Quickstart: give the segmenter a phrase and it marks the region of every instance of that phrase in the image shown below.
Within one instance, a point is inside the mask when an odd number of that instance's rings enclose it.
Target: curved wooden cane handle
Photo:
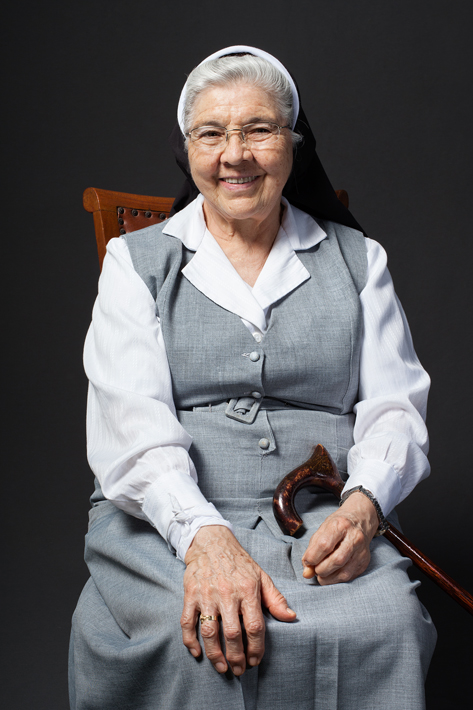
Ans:
[[[336,466],[325,448],[319,444],[314,449],[311,457],[304,463],[285,476],[276,489],[273,499],[273,511],[280,528],[286,534],[294,535],[304,523],[295,508],[295,496],[300,489],[309,486],[318,486],[331,492],[339,499],[344,485]],[[412,544],[402,533],[390,524],[384,535],[404,556],[408,558],[448,594],[471,614],[473,614],[473,596],[463,588]]]
[[[295,496],[300,489],[311,485],[315,485],[331,491],[339,499],[344,485],[337,468],[326,449],[319,443],[314,449],[310,458],[304,463],[285,476],[277,487],[273,497],[273,511],[280,528],[286,534],[294,535],[304,523],[295,508]]]

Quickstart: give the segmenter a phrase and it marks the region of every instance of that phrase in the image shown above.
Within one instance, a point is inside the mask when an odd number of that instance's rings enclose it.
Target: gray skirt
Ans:
[[[272,516],[270,493],[282,476],[308,457],[300,452],[314,443],[311,413],[291,413],[290,423],[286,413],[261,411],[252,427],[225,418],[221,411],[208,415],[202,412],[179,413],[181,421],[195,438],[191,454],[197,463],[203,491],[233,524],[238,541],[270,576],[297,614],[295,623],[282,623],[266,612],[266,650],[262,663],[238,678],[229,673],[219,675],[205,656],[195,660],[182,644],[180,618],[182,612],[184,564],[173,555],[166,542],[148,523],[131,517],[97,494],[90,516],[89,531],[86,538],[86,560],[91,574],[74,613],[70,651],[70,689],[72,710],[284,710],[289,706],[302,710],[415,710],[424,709],[424,681],[437,636],[429,615],[417,599],[415,587],[405,572],[409,564],[385,538],[375,538],[371,545],[371,562],[364,574],[349,583],[323,587],[302,577],[301,559],[311,535],[338,504],[330,494],[303,490],[297,504],[304,520],[304,528],[296,539],[281,534]],[[265,453],[256,446],[261,437],[269,438],[274,448]],[[219,445],[208,446],[199,431],[211,431]],[[329,433],[323,430],[317,439],[326,443]],[[235,437],[235,431],[249,435]]]

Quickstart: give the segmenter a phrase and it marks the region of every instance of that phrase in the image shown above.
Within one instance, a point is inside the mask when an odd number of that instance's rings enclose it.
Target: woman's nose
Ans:
[[[222,162],[237,163],[247,159],[251,159],[252,154],[245,142],[244,143],[243,134],[239,131],[235,130],[234,132],[229,132],[227,140],[223,151],[221,157]]]

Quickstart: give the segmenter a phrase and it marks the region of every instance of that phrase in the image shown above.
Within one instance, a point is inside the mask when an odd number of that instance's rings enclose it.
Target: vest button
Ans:
[[[258,445],[261,449],[268,449],[270,445],[270,441],[266,438],[263,438],[259,440]]]
[[[260,343],[262,339],[262,334],[257,332],[256,332],[252,334],[254,335],[253,336],[256,341],[256,342]]]
[[[260,358],[260,354],[257,352],[255,351],[250,353],[249,358],[252,362],[257,362]]]
[[[262,397],[262,394],[260,392],[256,391],[252,392],[251,391],[251,396],[256,399],[258,399]]]

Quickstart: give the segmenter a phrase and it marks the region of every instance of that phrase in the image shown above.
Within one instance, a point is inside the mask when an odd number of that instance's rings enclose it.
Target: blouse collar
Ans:
[[[281,198],[285,208],[281,225],[271,251],[253,288],[243,281],[217,242],[207,229],[202,208],[203,198],[200,194],[192,203],[172,217],[165,225],[163,233],[180,239],[189,250],[195,251],[195,255],[182,270],[183,275],[200,291],[218,305],[238,315],[244,320],[256,326],[261,332],[265,332],[270,307],[309,278],[310,274],[295,252],[312,248],[326,237],[326,233],[312,217],[290,205],[286,198]]]

